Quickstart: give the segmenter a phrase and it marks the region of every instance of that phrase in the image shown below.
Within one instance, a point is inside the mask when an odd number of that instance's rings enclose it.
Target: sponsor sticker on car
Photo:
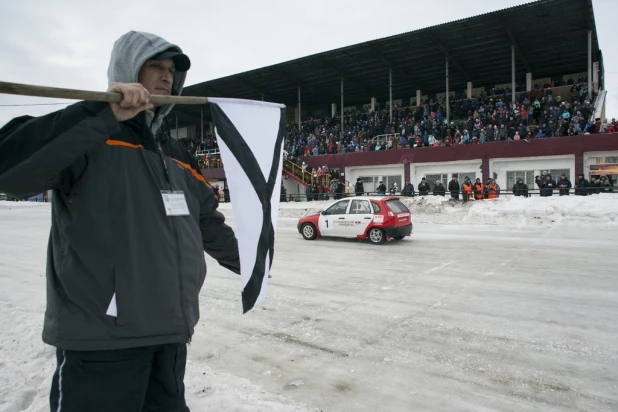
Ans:
[[[373,220],[375,224],[376,223],[383,223],[384,219],[384,216],[380,215],[375,215]]]

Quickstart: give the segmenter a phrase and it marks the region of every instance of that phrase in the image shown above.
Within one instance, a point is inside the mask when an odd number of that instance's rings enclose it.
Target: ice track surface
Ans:
[[[264,305],[241,316],[240,279],[207,258],[209,271],[202,294],[202,316],[190,348],[186,382],[188,402],[193,411],[601,411],[618,411],[618,224],[618,198],[506,199],[456,207],[444,199],[415,200],[410,204],[415,224],[413,237],[380,247],[356,240],[302,240],[296,229],[297,216],[323,205],[316,203],[282,205],[269,295]],[[0,204],[0,411],[46,411],[48,388],[54,365],[53,351],[40,340],[45,303],[44,274],[45,253],[50,220],[48,205]],[[229,205],[220,206],[233,227]]]

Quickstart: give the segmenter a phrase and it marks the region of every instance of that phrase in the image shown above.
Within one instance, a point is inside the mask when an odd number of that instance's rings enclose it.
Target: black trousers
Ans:
[[[118,350],[100,351],[72,351],[57,349],[57,367],[53,377],[50,398],[51,412],[152,412],[189,412],[185,399],[184,379],[187,351],[186,344],[167,344],[163,345]]]

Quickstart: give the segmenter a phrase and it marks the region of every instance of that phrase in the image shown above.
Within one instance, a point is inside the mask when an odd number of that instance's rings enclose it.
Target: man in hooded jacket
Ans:
[[[578,180],[576,181],[575,190],[575,195],[583,196],[587,196],[589,194],[588,189],[589,186],[589,182],[585,177],[583,173],[579,173],[578,176]]]
[[[523,178],[519,177],[518,176],[517,183],[513,185],[512,191],[515,196],[519,196],[528,197],[528,186],[524,183]]]
[[[47,258],[47,304],[42,338],[45,343],[56,347],[57,367],[52,380],[50,406],[52,411],[188,411],[184,395],[184,377],[187,349],[199,318],[199,293],[206,276],[204,250],[224,267],[238,274],[240,266],[236,236],[217,209],[218,199],[201,174],[197,162],[170,134],[166,118],[173,105],[153,106],[149,95],[180,95],[191,62],[179,47],[155,35],[131,31],[115,42],[108,71],[109,91],[123,94],[123,100],[118,103],[83,101],[39,118],[24,116],[12,120],[0,130],[0,190],[21,198],[53,189],[51,227]]]

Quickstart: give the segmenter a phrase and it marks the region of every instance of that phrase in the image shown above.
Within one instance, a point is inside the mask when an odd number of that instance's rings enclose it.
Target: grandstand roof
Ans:
[[[353,45],[189,86],[184,89],[183,95],[229,97],[261,100],[263,95],[265,100],[295,106],[298,99],[298,86],[302,86],[302,105],[325,104],[340,101],[340,81],[343,76],[345,104],[369,103],[371,96],[385,102],[389,97],[389,69],[392,69],[393,98],[412,97],[419,88],[425,93],[443,92],[445,88],[445,57],[449,56],[449,78],[450,90],[464,90],[468,80],[476,86],[486,86],[511,82],[511,44],[516,46],[516,71],[518,82],[523,82],[526,72],[532,72],[535,79],[539,78],[587,71],[588,30],[592,30],[593,61],[602,61],[596,30],[592,0],[541,0],[530,3],[409,32]],[[177,105],[173,113],[178,114],[180,126],[193,123],[200,118],[200,107]]]

